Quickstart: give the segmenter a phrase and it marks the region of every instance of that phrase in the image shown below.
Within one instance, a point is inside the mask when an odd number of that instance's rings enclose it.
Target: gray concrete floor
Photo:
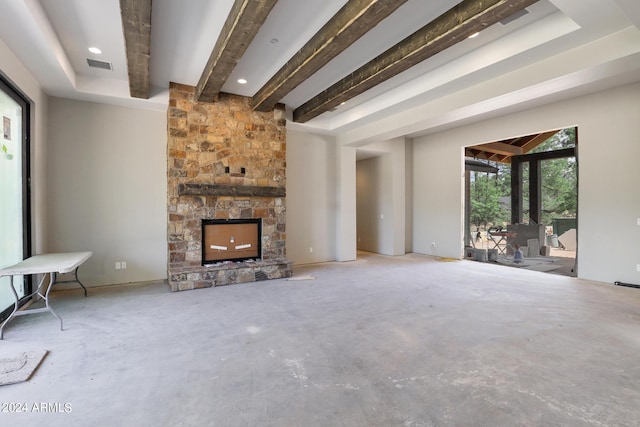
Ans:
[[[525,258],[522,263],[515,264],[512,256],[505,256],[499,255],[496,263],[502,266],[543,272],[551,274],[557,274],[572,277],[576,277],[575,268],[575,258],[550,256],[541,256],[533,258],[529,257]]]
[[[65,321],[65,331],[58,331],[56,318],[47,313],[19,317],[6,328],[2,352],[44,349],[51,351],[30,381],[0,388],[0,403],[27,403],[27,413],[0,413],[0,426],[567,426],[640,426],[640,290],[470,261],[442,262],[416,254],[393,258],[361,253],[357,262],[329,263],[294,268],[294,277],[313,276],[315,280],[277,280],[174,293],[163,282],[92,289],[85,300],[80,290],[58,292],[51,303]],[[58,405],[60,412],[34,412],[32,407],[41,403]]]

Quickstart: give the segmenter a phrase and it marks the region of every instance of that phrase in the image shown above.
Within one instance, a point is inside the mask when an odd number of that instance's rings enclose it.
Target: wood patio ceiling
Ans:
[[[536,147],[544,142],[552,136],[556,134],[559,130],[553,130],[545,132],[498,141],[467,147],[465,150],[465,156],[473,158],[493,161],[503,163],[511,163],[511,157],[526,154]]]

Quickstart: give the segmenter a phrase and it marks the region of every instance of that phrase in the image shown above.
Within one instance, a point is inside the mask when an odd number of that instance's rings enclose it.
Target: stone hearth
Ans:
[[[286,277],[291,276],[291,264],[285,253],[286,225],[286,171],[285,110],[280,106],[269,112],[256,112],[251,109],[249,98],[221,93],[215,103],[202,103],[195,101],[195,87],[171,83],[168,116],[168,277],[171,290],[176,291]],[[262,218],[262,260],[246,262],[228,262],[202,266],[202,219],[243,219]]]

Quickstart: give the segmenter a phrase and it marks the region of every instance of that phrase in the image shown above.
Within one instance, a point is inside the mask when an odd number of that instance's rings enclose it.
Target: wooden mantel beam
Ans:
[[[537,2],[539,0],[465,0],[383,53],[294,110],[293,121],[304,123],[383,82],[465,39],[470,35],[492,25]]]
[[[149,69],[150,55],[151,29],[151,18],[152,0],[120,0],[121,17],[125,42],[129,81],[130,93],[131,97],[145,99],[149,99],[150,83],[150,73]]]
[[[201,102],[213,102],[222,87],[277,2],[277,0],[236,0],[233,5],[196,87],[196,98]]]
[[[267,111],[271,109],[286,95],[361,37],[407,1],[408,0],[389,0],[385,1],[371,0],[350,0],[253,96],[252,101],[253,108],[259,111]]]

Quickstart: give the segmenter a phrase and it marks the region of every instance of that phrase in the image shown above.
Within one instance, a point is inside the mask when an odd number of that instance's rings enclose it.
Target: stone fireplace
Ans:
[[[279,106],[269,112],[252,111],[249,98],[222,93],[215,103],[202,103],[195,101],[195,87],[171,83],[168,116],[167,188],[168,196],[168,279],[171,290],[176,291],[291,276],[291,264],[285,253],[286,225],[286,170],[285,111]],[[260,223],[259,253],[242,252],[237,256],[205,259],[206,249],[222,252],[250,250],[254,243],[248,241],[236,242],[236,230],[224,236],[219,235],[214,242],[204,245],[205,229],[202,225],[211,223],[226,224]]]

